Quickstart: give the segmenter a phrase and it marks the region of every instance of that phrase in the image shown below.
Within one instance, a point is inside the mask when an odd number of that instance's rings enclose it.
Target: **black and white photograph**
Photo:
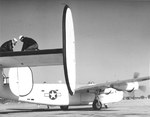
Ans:
[[[74,117],[150,117],[150,0],[0,0],[0,117]]]

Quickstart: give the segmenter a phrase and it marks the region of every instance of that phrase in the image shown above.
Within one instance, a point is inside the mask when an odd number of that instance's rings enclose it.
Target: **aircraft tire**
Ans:
[[[61,110],[68,110],[69,106],[60,106]]]
[[[102,103],[98,100],[94,100],[92,106],[94,110],[101,110],[102,106]]]

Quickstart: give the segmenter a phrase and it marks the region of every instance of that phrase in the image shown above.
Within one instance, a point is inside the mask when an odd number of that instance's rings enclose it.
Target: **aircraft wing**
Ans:
[[[137,83],[143,81],[150,80],[150,77],[148,76],[146,77],[142,77],[134,79],[131,79],[119,81],[109,82],[98,84],[90,84],[86,86],[84,86],[77,88],[75,92],[77,93],[80,92],[80,93],[83,92],[87,92],[96,93],[94,92],[99,91],[103,92],[106,88],[113,88],[120,91],[129,91],[129,92],[134,90],[135,88],[136,90],[137,84]]]
[[[31,51],[26,51],[20,52],[22,51],[12,52],[0,52],[0,67],[4,68],[17,67],[24,67],[28,66],[29,67],[42,66],[59,65],[63,65],[63,49],[49,49],[47,50]]]

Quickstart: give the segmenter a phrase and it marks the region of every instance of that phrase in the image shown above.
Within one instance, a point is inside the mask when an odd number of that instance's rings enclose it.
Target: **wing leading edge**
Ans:
[[[77,88],[75,92],[77,93],[82,92],[89,92],[91,89],[91,92],[94,92],[98,90],[104,91],[106,88],[113,88],[118,90],[118,87],[120,87],[124,86],[128,83],[140,82],[148,80],[150,80],[150,76],[146,76],[148,77],[142,77],[134,79],[131,79],[119,81],[109,82],[98,84],[94,84],[81,87]],[[126,90],[124,90],[120,88],[120,90],[124,91]]]

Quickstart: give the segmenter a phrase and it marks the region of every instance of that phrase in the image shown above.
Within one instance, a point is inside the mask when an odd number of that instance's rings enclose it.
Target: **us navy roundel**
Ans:
[[[55,100],[57,97],[57,92],[55,90],[51,90],[49,93],[49,97],[51,100]]]

